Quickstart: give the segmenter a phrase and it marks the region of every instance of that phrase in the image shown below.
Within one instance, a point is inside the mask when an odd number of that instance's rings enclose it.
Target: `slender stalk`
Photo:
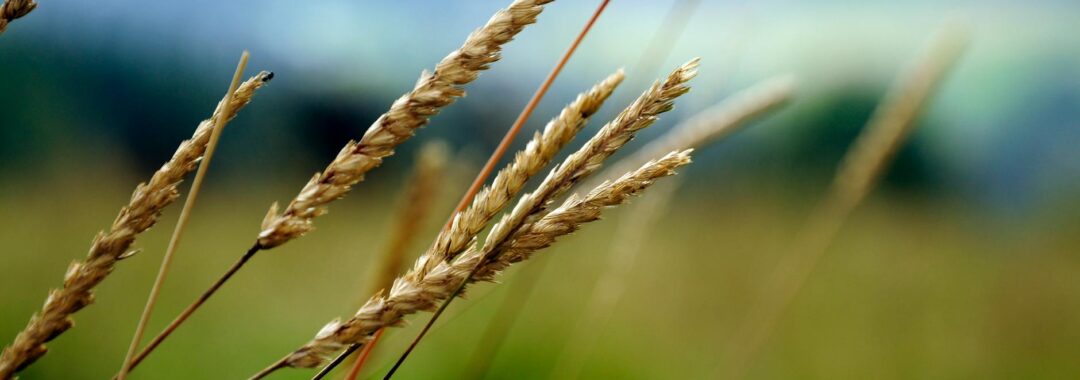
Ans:
[[[258,252],[262,247],[257,244],[253,244],[241,258],[237,261],[218,279],[191,304],[186,308],[164,329],[143,348],[129,363],[129,370],[134,368],[140,363],[170,335],[200,307],[204,303],[226,282]]]
[[[534,94],[525,107],[511,126],[455,208],[443,229],[449,230],[453,221],[453,216],[465,210],[482,187],[523,126],[527,121],[564,67],[611,0],[602,0],[593,14]],[[424,330],[419,334],[399,361],[403,360],[431,326],[425,326]],[[367,344],[370,348],[365,348],[365,352],[370,352],[378,341],[377,337]],[[358,360],[352,371],[358,373],[364,362]],[[341,355],[347,355],[355,351],[354,344]],[[340,361],[337,357],[328,367]]]
[[[827,250],[850,214],[873,189],[895,154],[915,127],[914,121],[933,93],[958,58],[967,39],[953,27],[947,27],[934,40],[923,58],[917,61],[908,74],[900,76],[863,130],[846,153],[827,193],[797,235],[787,255],[782,257],[754,305],[749,309],[747,317],[733,339],[729,340],[719,378],[732,379],[744,377],[754,357],[766,343],[783,314],[809,278],[817,263]]]
[[[243,51],[226,94],[224,102],[224,110],[218,117],[214,127],[206,150],[198,168],[187,198],[180,214],[149,295],[117,378],[121,380],[125,379],[130,368],[129,363],[133,357],[144,333],[166,277],[171,265],[172,259],[176,251],[190,217],[191,212],[199,194],[201,187],[219,141],[221,133],[227,121],[225,115],[231,111],[230,106],[234,92],[239,85],[241,77],[249,59],[249,52]]]
[[[554,80],[558,75],[610,2],[610,0],[602,0],[590,18],[545,80],[522,112],[518,119],[507,134],[485,166],[484,170],[471,187],[470,191],[478,190],[487,177],[484,171],[490,173],[499,159],[496,155],[501,156],[508,148],[513,136],[521,127],[531,114]],[[469,281],[465,280],[454,292],[452,296],[440,306],[395,363],[384,378],[389,379],[403,363],[450,303],[464,288]],[[471,200],[471,196],[469,200],[464,197],[457,208],[463,209]]]
[[[287,366],[285,359],[282,359],[278,361],[261,370],[249,378],[249,380],[256,380],[264,378],[279,369],[283,368]]]

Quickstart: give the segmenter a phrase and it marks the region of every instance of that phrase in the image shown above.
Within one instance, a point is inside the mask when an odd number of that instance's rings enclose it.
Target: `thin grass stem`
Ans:
[[[130,369],[130,363],[144,334],[164,282],[171,267],[172,260],[190,218],[190,214],[196,201],[218,143],[222,131],[228,120],[226,116],[231,110],[231,104],[234,93],[238,87],[249,58],[249,52],[243,51],[223,102],[223,112],[219,114],[208,143],[207,148],[201,161],[171,237],[143,311],[117,377],[120,380],[124,380]]]

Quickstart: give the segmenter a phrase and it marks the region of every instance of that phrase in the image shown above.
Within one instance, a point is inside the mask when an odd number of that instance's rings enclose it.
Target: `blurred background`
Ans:
[[[629,148],[639,147],[668,128],[760,80],[791,73],[800,85],[791,103],[720,143],[700,149],[692,166],[681,172],[681,188],[648,237],[617,307],[585,360],[581,378],[712,378],[747,309],[826,187],[841,156],[891,84],[946,20],[960,20],[969,30],[972,43],[927,108],[877,191],[853,215],[748,371],[749,378],[1021,378],[1067,379],[1080,377],[1080,256],[1080,4],[1072,1],[750,1],[702,0],[685,19],[667,16],[682,0],[614,0],[526,126],[529,135],[588,86],[622,66],[629,77],[585,132],[594,131],[661,75],[693,56],[703,57],[693,91]],[[156,332],[248,247],[270,202],[287,200],[350,139],[359,137],[387,106],[508,1],[206,1],[161,2],[49,0],[0,35],[0,192],[0,342],[10,342],[74,259],[82,259],[95,232],[108,226],[137,183],[149,176],[220,100],[241,50],[252,51],[249,73],[269,69],[277,76],[228,127],[150,329]],[[444,111],[317,223],[319,231],[273,251],[263,252],[132,376],[140,378],[244,378],[306,341],[327,321],[351,314],[373,291],[370,280],[400,205],[402,190],[417,150],[425,141],[446,140],[454,152],[437,204],[412,250],[424,249],[499,139],[592,11],[598,1],[556,1],[504,51],[503,58],[468,88],[468,95]],[[547,378],[603,269],[621,210],[612,210],[609,220],[590,225],[542,254],[549,261],[529,301],[492,360],[488,378]],[[104,378],[117,371],[179,210],[174,206],[136,243],[145,253],[125,261],[96,291],[97,302],[75,315],[76,327],[48,345],[51,352],[22,374],[25,379]],[[506,285],[477,285],[467,301],[455,303],[399,374],[403,378],[461,378],[480,336],[506,295]],[[381,376],[427,316],[388,334],[364,377]],[[670,54],[645,54],[657,31],[684,28],[667,42]],[[312,371],[290,370],[274,378],[309,378]],[[534,263],[526,262],[503,277],[509,283]]]

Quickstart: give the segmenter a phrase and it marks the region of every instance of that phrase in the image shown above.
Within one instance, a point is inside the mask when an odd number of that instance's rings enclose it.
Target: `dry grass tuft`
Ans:
[[[393,154],[396,147],[413,136],[416,130],[427,124],[430,118],[465,94],[461,87],[473,81],[494,62],[499,60],[501,48],[528,25],[534,23],[546,4],[555,0],[515,0],[508,8],[499,11],[482,27],[469,35],[462,47],[443,58],[437,65],[433,73],[424,72],[413,89],[395,101],[387,112],[378,118],[359,141],[349,141],[324,171],[315,174],[280,214],[277,203],[272,205],[263,219],[260,232],[254,244],[234,264],[191,304],[184,310],[135,357],[133,366],[145,358],[194,313],[258,252],[279,246],[314,229],[314,218],[326,213],[329,203],[346,195],[354,185],[363,180],[365,174],[381,164],[383,159]]]
[[[315,175],[279,215],[276,205],[272,206],[264,220],[258,242],[261,248],[274,248],[313,229],[313,219],[327,212],[326,205],[343,196],[371,170],[381,164],[384,158],[393,154],[393,149],[409,138],[433,116],[465,93],[461,87],[477,78],[480,72],[499,59],[502,45],[508,42],[527,25],[534,23],[546,4],[554,0],[516,0],[507,8],[499,11],[481,28],[471,34],[461,48],[451,53],[440,62],[433,73],[424,72],[413,90],[395,101],[388,112],[382,115],[367,131],[359,142],[350,141],[324,171]]]
[[[690,89],[684,85],[695,75],[698,63],[695,59],[676,70],[662,83],[655,84],[613,121],[606,125],[580,149],[551,171],[537,191],[523,197],[515,208],[514,213],[532,211],[518,218],[521,222],[511,229],[505,217],[502,223],[508,235],[516,238],[478,248],[475,243],[455,260],[441,260],[421,276],[420,271],[425,268],[430,256],[421,257],[413,270],[399,278],[389,292],[377,294],[346,322],[336,320],[325,326],[312,341],[254,376],[260,378],[281,367],[311,368],[322,364],[327,356],[348,346],[366,342],[381,328],[400,325],[406,315],[435,308],[438,303],[449,298],[467,283],[480,279],[488,279],[507,265],[526,258],[532,250],[545,247],[558,236],[574,231],[578,224],[593,220],[599,213],[599,205],[619,203],[649,185],[652,179],[671,174],[671,169],[689,162],[688,151],[647,165],[641,170],[611,183],[606,183],[583,200],[572,198],[549,218],[539,215],[550,201],[585,176],[595,171],[603,160],[632,138],[635,132],[652,124],[660,113],[671,109],[673,100]],[[540,135],[560,140],[561,132]],[[536,147],[552,144],[564,145],[565,142],[539,142]],[[529,216],[537,220],[533,223],[524,223]],[[504,251],[510,253],[504,258],[499,258]],[[499,174],[514,172],[506,169]],[[474,278],[474,272],[482,276]],[[489,268],[480,264],[491,264]]]
[[[26,15],[32,11],[37,7],[37,3],[33,0],[6,0],[0,7],[0,35],[4,32],[10,22]]]
[[[72,263],[65,274],[63,287],[50,293],[41,311],[33,316],[28,325],[0,355],[0,378],[9,378],[45,354],[47,350],[45,344],[73,326],[70,316],[94,301],[92,290],[111,272],[118,261],[130,255],[129,251],[137,235],[153,226],[164,208],[176,200],[179,195],[177,187],[184,177],[195,168],[204,153],[219,116],[226,120],[231,120],[239,110],[250,102],[255,92],[272,78],[272,73],[263,72],[245,81],[236,91],[227,107],[223,101],[219,103],[212,116],[200,123],[191,139],[181,142],[173,157],[154,173],[150,181],[137,186],[128,205],[122,208],[109,230],[101,232],[95,237],[86,261]]]

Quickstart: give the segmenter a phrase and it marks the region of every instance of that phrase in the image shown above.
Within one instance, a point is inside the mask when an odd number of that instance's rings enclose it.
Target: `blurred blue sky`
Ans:
[[[1,154],[0,177],[21,176],[32,170],[16,163],[56,151],[66,137],[106,150],[153,165],[207,113],[220,94],[241,50],[252,51],[251,69],[274,70],[279,76],[251,108],[260,115],[239,118],[234,138],[292,152],[302,144],[326,145],[322,153],[289,158],[300,166],[299,174],[312,171],[347,138],[356,137],[384,107],[413,84],[421,70],[430,68],[508,0],[460,1],[408,0],[389,2],[342,1],[218,1],[148,2],[129,0],[49,0],[0,37],[0,65],[9,75],[0,111],[10,116],[2,147],[23,146],[26,138],[44,151]],[[923,160],[956,194],[1023,210],[1049,200],[1078,198],[1080,176],[1080,1],[863,1],[703,1],[661,67],[667,69],[695,55],[704,59],[694,90],[665,121],[669,125],[723,99],[729,93],[776,74],[793,73],[801,83],[798,100],[781,115],[701,156],[718,165],[723,157],[748,168],[793,144],[817,146],[812,134],[798,132],[807,115],[840,112],[848,105],[837,103],[822,111],[824,100],[856,93],[870,97],[866,107],[848,111],[861,115],[946,19],[958,20],[970,28],[973,44],[930,108],[916,140]],[[504,58],[470,88],[470,96],[437,118],[422,135],[446,137],[461,145],[491,147],[595,6],[597,1],[563,0],[550,5],[539,21],[505,49]],[[549,95],[531,124],[540,125],[578,92],[617,67],[632,68],[674,1],[670,0],[615,0]],[[619,98],[622,103],[660,73],[632,73]],[[20,101],[36,104],[26,115],[14,111]],[[146,113],[124,116],[131,102]],[[147,126],[147,116],[162,118]],[[863,121],[842,120],[857,126]]]

